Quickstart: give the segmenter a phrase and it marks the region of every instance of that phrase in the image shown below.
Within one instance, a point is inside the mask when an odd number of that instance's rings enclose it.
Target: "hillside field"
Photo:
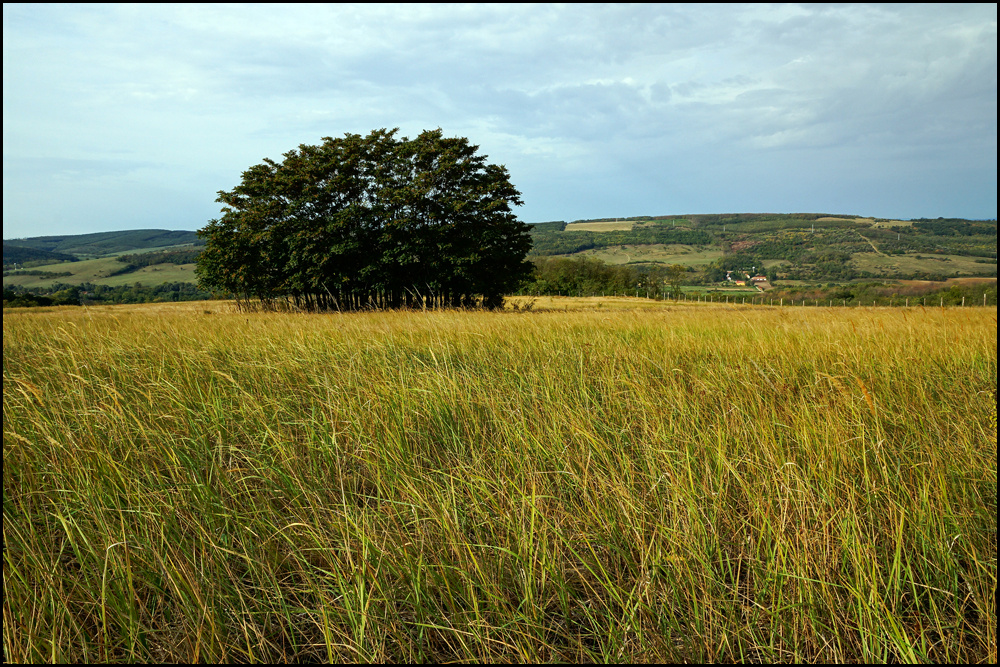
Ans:
[[[598,222],[579,222],[567,224],[566,231],[594,231],[598,232],[613,231],[631,230],[635,223],[631,221],[602,221]]]
[[[3,281],[5,287],[17,285],[28,289],[47,288],[56,284],[77,285],[88,283],[118,286],[139,283],[146,285],[156,285],[166,282],[196,282],[195,264],[159,264],[141,268],[132,272],[116,275],[110,275],[126,266],[114,257],[103,258],[36,266],[31,271],[57,273],[55,277],[41,275],[32,275],[27,272],[10,272],[4,276]],[[71,273],[67,277],[60,273]]]
[[[986,264],[983,258],[947,254],[933,255],[922,255],[918,253],[911,253],[904,255],[882,255],[874,253],[855,253],[851,259],[851,265],[862,271],[906,274],[919,272],[950,275],[955,274],[970,276],[988,269],[996,270],[996,261]]]
[[[564,301],[528,312],[365,312],[318,315],[238,312],[224,302],[4,310],[3,324],[4,662],[274,662],[292,661],[663,662],[997,662],[997,571],[996,308],[793,308],[619,299]]]
[[[721,250],[715,248],[673,244],[649,244],[645,245],[632,245],[614,246],[581,251],[575,256],[594,257],[611,265],[637,263],[678,264],[685,266],[702,266],[718,260],[723,254]]]

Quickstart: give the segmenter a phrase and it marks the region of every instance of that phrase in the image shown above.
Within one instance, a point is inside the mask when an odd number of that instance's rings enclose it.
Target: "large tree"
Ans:
[[[207,241],[196,268],[202,287],[234,293],[242,303],[258,302],[266,306],[286,301],[307,309],[424,306],[503,306],[503,295],[515,289],[532,270],[525,257],[531,246],[527,225],[517,220],[510,207],[523,203],[504,166],[490,164],[466,138],[444,138],[441,130],[426,131],[411,140],[384,129],[364,136],[349,134],[337,139],[326,137],[319,146],[303,145],[285,154],[281,163],[268,159],[244,172],[242,182],[230,191],[218,192],[223,215],[198,232]]]

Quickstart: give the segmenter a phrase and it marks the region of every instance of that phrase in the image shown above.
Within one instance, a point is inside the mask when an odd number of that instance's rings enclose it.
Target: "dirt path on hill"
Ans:
[[[879,250],[871,240],[864,236],[859,232],[857,232],[859,236],[863,239],[872,247],[876,254],[880,255],[884,257],[888,257],[889,256]]]

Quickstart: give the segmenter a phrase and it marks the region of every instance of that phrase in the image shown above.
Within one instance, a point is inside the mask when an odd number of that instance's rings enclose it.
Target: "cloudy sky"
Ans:
[[[324,137],[396,127],[407,137],[440,126],[448,136],[467,136],[492,162],[506,164],[526,203],[517,212],[527,222],[641,215],[726,212],[830,212],[892,217],[997,217],[997,5],[962,6],[296,6],[59,6],[3,5],[3,238],[138,228],[197,229],[219,213],[216,191],[233,187],[247,167]]]

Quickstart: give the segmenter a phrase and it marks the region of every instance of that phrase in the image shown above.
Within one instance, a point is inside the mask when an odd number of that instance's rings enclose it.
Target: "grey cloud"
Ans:
[[[925,198],[930,171],[958,173],[970,161],[996,179],[996,6],[555,6],[58,6],[4,6],[5,181],[41,173],[30,158],[95,161],[78,169],[95,178],[144,178],[155,172],[211,203],[216,190],[231,186],[249,164],[328,135],[398,126],[409,135],[433,127],[464,134],[522,175],[528,204],[523,214],[589,203],[615,216],[618,206],[652,207],[666,195],[710,211],[724,181],[731,201],[798,201],[804,191],[820,197],[803,164],[826,165],[815,183],[856,183],[841,190],[859,192],[857,163],[872,164],[869,177],[909,179]],[[119,159],[150,165],[101,172]],[[979,198],[995,216],[994,186]],[[759,179],[739,176],[741,171],[785,176]],[[584,210],[541,217],[588,217]]]

